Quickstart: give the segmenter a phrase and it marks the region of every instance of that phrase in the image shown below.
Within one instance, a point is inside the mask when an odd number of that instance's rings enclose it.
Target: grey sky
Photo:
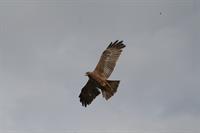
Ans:
[[[58,132],[100,131],[98,132],[108,131],[153,132],[184,132],[195,133],[200,130],[199,126],[200,120],[200,63],[199,59],[200,41],[200,2],[197,0],[159,0],[107,1],[89,1],[85,2],[79,1],[47,0],[28,1],[22,0],[0,0],[0,132]],[[83,108],[79,102],[78,96],[87,79],[84,75],[85,72],[93,70],[102,52],[110,42],[118,39],[123,40],[127,46],[124,50],[110,79],[120,79],[121,81],[118,91],[109,101],[105,101],[102,96],[98,96],[88,108]]]

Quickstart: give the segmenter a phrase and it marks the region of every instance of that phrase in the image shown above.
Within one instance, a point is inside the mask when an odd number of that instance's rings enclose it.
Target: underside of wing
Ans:
[[[82,89],[80,95],[79,94],[80,101],[82,104],[82,105],[86,107],[87,105],[91,104],[91,103],[95,98],[97,96],[101,93],[100,92],[96,87],[93,81],[89,79],[87,83]]]
[[[118,41],[118,40],[113,43],[111,42],[107,48],[102,54],[100,59],[94,71],[97,73],[98,73],[105,76],[107,79],[110,76],[114,69],[117,61],[122,51],[122,49],[126,46],[123,43],[123,41]]]

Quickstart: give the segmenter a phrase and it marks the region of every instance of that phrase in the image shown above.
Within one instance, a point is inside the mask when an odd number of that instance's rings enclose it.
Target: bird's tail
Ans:
[[[102,88],[102,93],[103,97],[107,100],[114,95],[117,91],[117,89],[119,85],[120,81],[118,80],[107,80],[108,85],[106,85],[106,86],[103,90]]]

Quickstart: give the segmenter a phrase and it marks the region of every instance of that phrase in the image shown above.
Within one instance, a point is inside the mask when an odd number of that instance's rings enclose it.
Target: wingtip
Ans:
[[[120,40],[116,40],[113,44],[112,41],[107,48],[115,47],[121,49],[127,46],[125,44],[124,46],[123,40],[119,41]]]

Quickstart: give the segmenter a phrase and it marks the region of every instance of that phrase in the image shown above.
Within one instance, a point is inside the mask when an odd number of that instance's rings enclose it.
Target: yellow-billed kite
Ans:
[[[96,67],[93,72],[86,72],[86,76],[90,77],[89,78],[89,79],[85,86],[83,87],[79,96],[81,102],[84,107],[85,105],[85,107],[91,103],[95,97],[99,95],[100,93],[99,89],[101,90],[103,97],[107,100],[116,93],[118,87],[120,82],[120,80],[108,80],[109,77],[113,71],[117,61],[122,51],[122,50],[125,46],[123,43],[123,41],[118,41],[118,40],[113,43],[111,42],[104,52],[103,52],[99,61]]]

